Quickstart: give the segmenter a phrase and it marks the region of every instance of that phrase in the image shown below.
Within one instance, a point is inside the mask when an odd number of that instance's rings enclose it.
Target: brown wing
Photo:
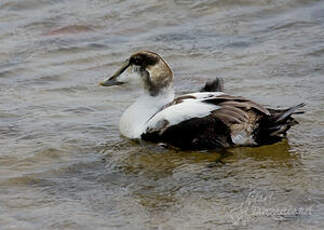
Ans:
[[[262,117],[267,117],[270,113],[266,108],[242,97],[238,97],[222,94],[224,95],[217,96],[214,94],[206,94],[206,97],[192,95],[185,95],[177,98],[162,109],[177,104],[178,104],[186,100],[196,99],[204,103],[210,103],[216,106],[214,111],[204,117],[200,118],[192,118],[171,126],[168,126],[167,122],[160,124],[166,128],[159,127],[158,130],[150,130],[141,135],[142,139],[155,142],[164,142],[181,148],[198,149],[211,149],[217,147],[230,147],[233,143],[231,139],[237,135],[253,136],[254,130],[258,127],[258,123]]]
[[[193,94],[179,97],[164,107],[165,108],[182,102],[189,99],[196,99],[204,103],[210,103],[220,107],[205,117],[199,118],[192,118],[168,127],[161,133],[161,129],[150,132],[143,133],[141,137],[145,140],[156,142],[162,142],[185,149],[211,149],[219,147],[227,147],[235,145],[254,145],[266,143],[273,143],[280,140],[289,128],[297,122],[290,115],[301,113],[298,109],[303,106],[303,104],[284,110],[276,110],[264,108],[263,106],[242,97],[231,96],[225,94],[218,96],[214,94],[209,94],[204,97],[200,97]],[[169,123],[161,123],[162,126]]]
[[[213,112],[212,116],[222,121],[231,131],[231,135],[234,136],[239,133],[243,132],[251,136],[253,132],[257,126],[258,121],[263,117],[266,117],[271,115],[269,111],[261,105],[258,104],[252,101],[238,96],[223,95],[210,99],[205,100],[204,102],[214,104],[221,107]]]
[[[269,116],[270,114],[270,112],[265,107],[243,97],[238,96],[222,95],[220,96],[214,97],[210,99],[206,99],[204,102],[212,103],[216,105],[222,106],[226,106],[235,107],[244,110],[249,110],[253,109],[258,112]]]
[[[206,99],[201,101],[206,103],[210,103],[221,107],[213,112],[213,116],[221,120],[225,124],[229,127],[233,124],[252,123],[254,122],[254,120],[261,116],[269,116],[271,115],[268,109],[252,101],[240,96],[233,96],[225,94],[219,96],[215,96],[211,94],[210,96],[206,97]],[[178,104],[182,102],[187,99],[196,99],[195,95],[185,95],[177,97],[171,102],[162,108],[161,110],[173,105]]]

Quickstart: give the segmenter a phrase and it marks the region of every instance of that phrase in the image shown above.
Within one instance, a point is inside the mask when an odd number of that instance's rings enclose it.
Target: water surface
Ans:
[[[324,111],[324,1],[306,0],[226,0],[210,1],[172,0],[166,1],[76,0],[72,1],[58,0],[2,0],[0,6],[0,229],[260,229],[324,229]],[[118,68],[122,61],[133,52],[142,49],[152,50],[161,54],[173,68],[175,76],[175,86],[178,93],[198,90],[206,81],[217,76],[224,78],[226,91],[232,94],[244,96],[263,104],[278,107],[292,106],[302,102],[307,104],[307,113],[297,117],[300,124],[289,131],[288,139],[274,145],[255,148],[236,148],[221,152],[184,152],[164,149],[154,145],[131,142],[120,136],[117,125],[122,112],[135,98],[140,89],[132,89],[126,86],[110,88],[98,87],[98,82]]]

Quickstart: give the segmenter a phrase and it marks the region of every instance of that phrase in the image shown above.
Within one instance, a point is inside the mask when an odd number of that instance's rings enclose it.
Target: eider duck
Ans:
[[[119,128],[122,135],[131,139],[141,139],[147,141],[165,144],[182,149],[201,150],[224,148],[236,146],[255,146],[276,143],[286,136],[287,129],[298,122],[290,115],[304,113],[297,110],[305,105],[301,104],[287,109],[275,109],[267,108],[243,97],[230,95],[223,92],[203,92],[191,93],[176,97],[173,86],[173,73],[166,61],[159,54],[149,51],[140,51],[130,56],[118,71],[109,78],[100,83],[101,86],[107,86],[120,85],[125,83],[121,78],[123,72],[130,67],[139,75],[144,87],[143,94],[130,106],[126,110],[120,119]]]

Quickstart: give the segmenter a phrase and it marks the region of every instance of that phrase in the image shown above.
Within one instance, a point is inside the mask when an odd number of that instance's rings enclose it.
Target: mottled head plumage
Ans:
[[[134,53],[130,58],[130,64],[137,65],[135,66],[140,66],[144,68],[157,64],[159,61],[160,57],[159,55],[149,51],[142,51],[140,52]]]
[[[119,85],[125,83],[125,82],[118,81],[120,75],[127,69],[131,66],[133,66],[134,70],[139,73],[144,83],[144,89],[152,96],[156,96],[162,93],[167,89],[172,88],[173,74],[170,68],[163,58],[159,54],[149,51],[141,51],[135,53],[128,59],[124,62],[120,69],[117,70],[111,77],[100,83],[100,85],[105,86]]]
[[[159,94],[163,89],[167,88],[171,85],[173,78],[173,74],[170,68],[163,58],[159,54],[149,51],[141,51],[134,54],[130,57],[130,65],[140,66],[139,70],[140,74],[144,81],[144,88],[150,92],[151,96],[155,96]]]

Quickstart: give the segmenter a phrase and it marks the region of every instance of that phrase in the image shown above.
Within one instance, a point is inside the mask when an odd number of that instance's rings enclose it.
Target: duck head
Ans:
[[[173,74],[170,68],[163,58],[159,54],[149,51],[140,51],[130,56],[123,64],[112,76],[105,80],[99,83],[102,86],[107,86],[120,85],[126,83],[121,76],[129,67],[133,67],[133,70],[138,73],[144,84],[144,89],[152,96],[157,96],[166,89],[172,87]]]

